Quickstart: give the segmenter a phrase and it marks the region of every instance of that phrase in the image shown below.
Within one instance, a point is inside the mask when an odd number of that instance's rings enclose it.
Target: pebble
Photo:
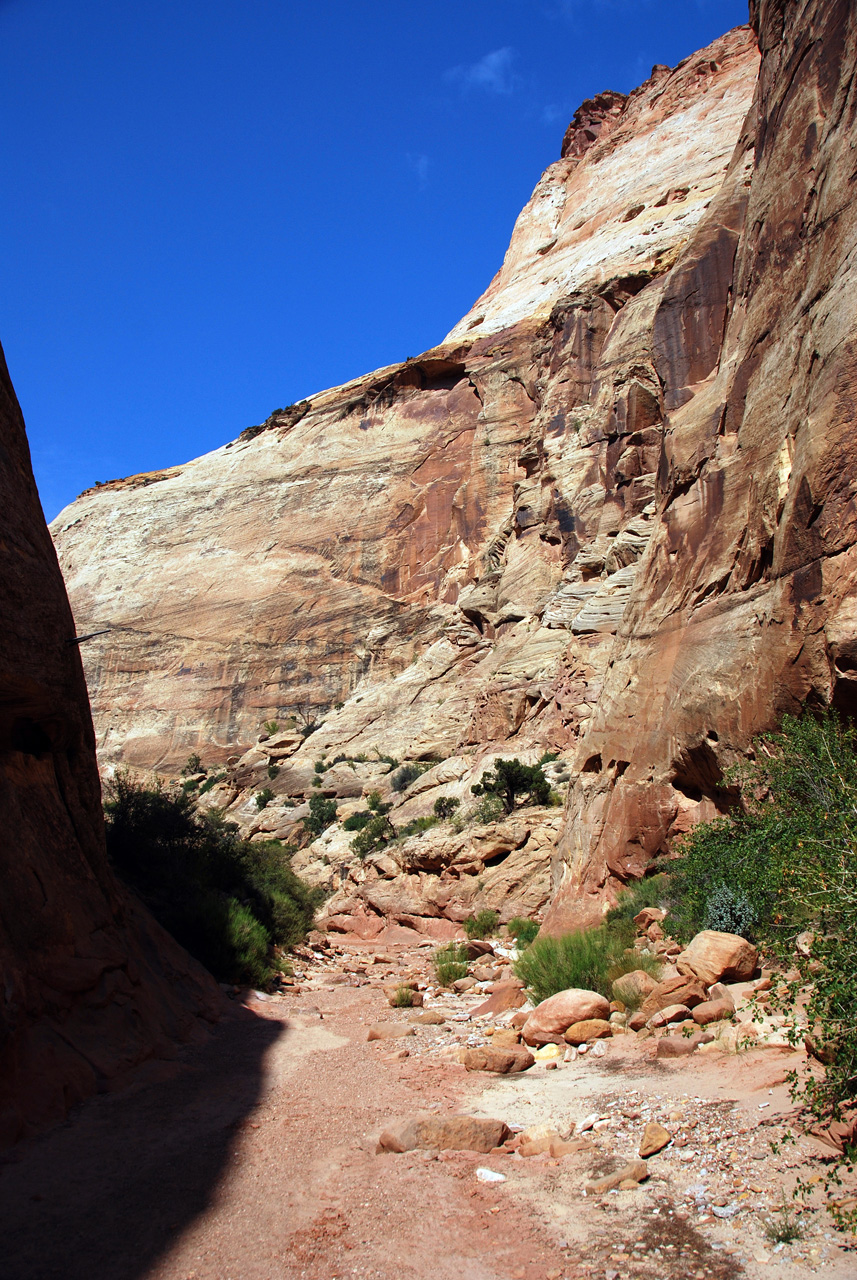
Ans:
[[[476,1176],[479,1181],[486,1183],[501,1183],[506,1181],[506,1176],[486,1167],[478,1167],[476,1170]]]

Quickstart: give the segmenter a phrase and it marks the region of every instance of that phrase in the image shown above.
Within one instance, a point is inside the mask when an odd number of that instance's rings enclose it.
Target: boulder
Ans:
[[[533,1065],[535,1060],[532,1054],[522,1046],[503,1047],[492,1045],[465,1049],[462,1054],[461,1060],[468,1071],[485,1071],[501,1074],[515,1074],[526,1070]]]
[[[513,1009],[517,1009],[526,1003],[526,996],[518,979],[512,979],[505,982],[497,983],[487,999],[472,1011],[471,1017],[486,1015],[494,1015]]]
[[[528,1045],[542,1045],[553,1042],[557,1043],[572,1024],[594,1018],[607,1020],[610,1010],[608,999],[595,992],[583,989],[570,988],[557,993],[543,1001],[532,1011],[522,1029],[523,1038]]]
[[[485,1154],[502,1145],[511,1132],[505,1122],[493,1119],[480,1119],[459,1113],[444,1117],[423,1115],[400,1120],[389,1125],[380,1135],[377,1151],[399,1153],[416,1149],[445,1150],[468,1150]]]
[[[661,1027],[671,1023],[675,1023],[682,1022],[691,1017],[691,1012],[689,1008],[682,1004],[676,1004],[668,1006],[654,1014],[649,1021],[649,1025],[653,1027]]]
[[[645,1160],[639,1159],[630,1162],[614,1173],[586,1183],[585,1188],[587,1194],[602,1194],[617,1188],[623,1183],[635,1186],[650,1176]]]
[[[473,961],[485,956],[494,956],[493,947],[489,941],[477,939],[471,939],[465,944],[468,961]]]
[[[664,1036],[657,1041],[656,1058],[661,1059],[682,1057],[690,1055],[698,1048],[700,1044],[712,1041],[713,1037],[709,1035],[704,1036],[701,1031],[689,1036]]]
[[[735,1008],[732,1000],[719,999],[717,1000],[707,1001],[695,1007],[692,1014],[694,1022],[701,1026],[717,1021],[732,1019],[735,1013]]]
[[[666,913],[661,909],[654,907],[645,907],[634,918],[634,922],[641,931],[645,931],[653,924],[662,922]]]
[[[659,1152],[672,1142],[672,1135],[662,1126],[656,1122],[651,1122],[646,1125],[640,1144],[639,1153],[641,1159],[645,1159]]]
[[[411,1019],[415,1023],[425,1025],[432,1025],[437,1026],[445,1024],[446,1018],[443,1014],[436,1010],[427,1010]]]
[[[626,1005],[634,1006],[642,1003],[658,986],[658,980],[644,970],[638,969],[625,974],[615,980],[612,985],[612,991],[614,999]]]
[[[574,1045],[584,1044],[598,1039],[612,1036],[613,1029],[609,1021],[598,1018],[584,1020],[573,1024],[564,1032],[564,1038],[567,1043]]]
[[[679,975],[660,982],[644,1001],[640,1011],[648,1019],[661,1010],[673,1005],[680,1004],[690,1009],[706,1000],[706,991],[696,978]]]
[[[415,1035],[414,1027],[406,1023],[394,1022],[373,1023],[369,1028],[367,1036],[368,1041],[392,1039]]]
[[[697,978],[707,986],[720,981],[745,981],[752,977],[758,965],[758,951],[752,944],[738,935],[711,930],[704,930],[696,935],[686,949],[677,957],[676,964],[680,974]]]
[[[494,1031],[491,1042],[493,1047],[511,1048],[520,1044],[520,1032],[516,1029],[511,1027],[509,1028],[499,1028]]]

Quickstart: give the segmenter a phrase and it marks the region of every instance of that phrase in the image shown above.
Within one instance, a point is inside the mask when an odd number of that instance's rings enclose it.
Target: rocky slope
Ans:
[[[23,421],[0,351],[0,543],[0,592],[5,618],[0,640],[0,805],[4,827],[0,850],[0,962],[4,983],[0,1014],[0,1147],[63,1116],[76,1102],[122,1077],[143,1060],[191,1038],[206,1019],[216,1018],[220,995],[214,983],[118,885],[107,865],[93,730],[72,616],[33,480]]]
[[[517,225],[503,267],[480,300],[437,349],[276,413],[226,447],[174,471],[114,482],[81,496],[52,527],[80,629],[110,629],[84,653],[102,762],[173,771],[193,749],[230,772],[208,795],[254,833],[294,836],[319,763],[322,793],[342,799],[341,818],[373,787],[397,803],[396,822],[426,815],[438,794],[469,801],[471,785],[498,754],[534,761],[546,747],[562,753],[553,777],[567,808],[533,812],[525,841],[489,825],[439,828],[375,861],[357,865],[337,827],[301,855],[302,870],[339,891],[329,910],[365,934],[390,921],[436,934],[482,905],[533,912],[550,901],[553,927],[598,917],[603,901],[693,822],[718,811],[722,770],[778,712],[811,697],[847,706],[853,662],[852,478],[847,452],[854,314],[847,301],[855,216],[848,209],[854,30],[849,4],[755,5],[753,30],[736,29],[673,70],[661,67],[628,98],[608,92],[582,105]],[[405,793],[391,793],[384,755],[439,763]],[[252,795],[267,785],[275,797],[260,814]],[[296,732],[305,720],[320,722],[307,738]],[[255,741],[265,720],[279,728]]]

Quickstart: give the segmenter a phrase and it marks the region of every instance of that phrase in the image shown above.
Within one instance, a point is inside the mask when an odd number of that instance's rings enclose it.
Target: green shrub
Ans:
[[[487,825],[499,821],[505,814],[504,806],[499,796],[489,794],[482,797],[467,816],[475,823],[482,825]]]
[[[369,809],[377,814],[382,815],[389,813],[392,808],[392,803],[382,803],[380,791],[374,790],[367,796],[367,805]]]
[[[324,773],[328,767],[323,759],[318,759],[314,764],[314,772],[319,775]]]
[[[463,927],[469,939],[483,939],[495,935],[499,922],[499,912],[484,908],[464,922]]]
[[[182,776],[185,776],[206,771],[202,768],[200,756],[196,753],[192,753],[189,757],[182,771]]]
[[[274,793],[270,788],[266,787],[256,794],[255,801],[258,809],[261,810],[265,808],[274,797]]]
[[[361,831],[373,817],[372,811],[367,809],[353,813],[343,821],[342,826],[344,830],[351,831]]]
[[[267,767],[267,774],[270,780],[274,780],[279,775],[280,767],[271,761]]]
[[[278,731],[279,727],[278,722],[275,720],[265,721],[263,727],[265,732],[269,737],[274,735]]]
[[[200,779],[197,777],[191,777],[185,779],[181,784],[182,790],[187,793],[191,793],[197,790],[200,785]]]
[[[539,767],[543,766],[546,764],[554,762],[559,758],[559,752],[556,751],[546,750],[537,763]]]
[[[405,791],[410,784],[427,771],[430,765],[413,762],[408,762],[396,770],[391,777],[391,788],[398,793]]]
[[[697,827],[685,840],[671,875],[672,911],[684,937],[704,921],[718,887],[725,884],[754,915],[753,928],[783,973],[768,998],[785,1014],[792,1042],[800,1043],[809,1032],[810,1049],[823,1069],[792,1079],[793,1096],[819,1121],[840,1117],[842,1107],[857,1095],[857,973],[854,942],[857,924],[857,732],[830,712],[819,717],[785,718],[779,730],[756,744],[755,759],[728,780],[741,794],[732,818]],[[813,937],[808,956],[795,948],[796,935],[808,929]],[[797,1018],[803,990],[805,1026]]]
[[[518,757],[510,760],[501,759],[496,762],[494,770],[484,772],[479,783],[470,788],[476,796],[495,795],[501,800],[504,810],[508,814],[514,810],[520,797],[528,796],[531,804],[548,804],[550,797],[550,787],[540,765],[529,766],[522,764]]]
[[[414,1001],[414,992],[408,987],[404,985],[400,985],[396,990],[393,997],[392,1007],[399,1008],[408,1008],[413,1007]]]
[[[305,938],[321,896],[298,879],[288,860],[288,851],[273,843],[241,841],[236,826],[213,814],[198,814],[188,794],[171,795],[158,786],[145,787],[120,774],[106,784],[105,816],[108,855],[119,876],[138,893],[161,924],[221,981],[248,982],[260,987],[269,985],[279,968],[270,947],[293,945]]]
[[[460,805],[460,801],[457,797],[441,796],[435,799],[433,809],[435,817],[439,820],[444,820],[451,819]]]
[[[752,939],[752,931],[756,918],[756,914],[745,893],[741,890],[734,891],[724,882],[714,888],[706,903],[705,924],[706,929],[715,930],[730,933]]]
[[[306,831],[314,838],[319,836],[336,820],[337,810],[337,802],[333,799],[329,800],[324,798],[320,793],[310,796],[309,803],[310,816],[303,818],[302,823]]]
[[[517,947],[522,950],[531,944],[538,935],[540,926],[537,921],[528,918],[514,917],[507,925],[508,932],[515,940]]]
[[[199,787],[198,795],[200,796],[206,793],[219,783],[226,779],[227,775],[225,771],[221,773],[209,775]]]
[[[361,860],[366,858],[370,853],[379,851],[396,838],[398,833],[385,812],[374,812],[372,817],[350,843],[350,848]],[[391,806],[380,806],[385,810]]]
[[[537,1003],[560,991],[570,988],[579,988],[596,991],[608,998],[612,998],[612,981],[623,973],[638,968],[646,968],[659,962],[627,949],[623,939],[610,933],[605,926],[593,929],[577,931],[557,937],[539,936],[516,960],[513,967]]]
[[[466,945],[462,943],[450,942],[436,951],[432,957],[439,984],[444,987],[448,986],[453,982],[467,975],[468,966]]]

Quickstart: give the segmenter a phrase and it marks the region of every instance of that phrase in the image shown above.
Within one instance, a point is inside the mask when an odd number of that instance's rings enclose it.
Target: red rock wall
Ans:
[[[717,784],[726,766],[784,712],[829,702],[852,714],[857,710],[857,464],[855,454],[857,366],[857,206],[854,202],[857,12],[849,0],[763,0],[751,8],[763,56],[756,96],[725,187],[672,270],[654,321],[654,346],[664,408],[664,437],[658,473],[656,525],[619,633],[598,707],[578,750],[579,779],[570,793],[555,874],[557,894],[548,923],[554,930],[592,919],[623,880],[642,871],[690,823],[725,806]]]
[[[0,854],[0,964],[4,981],[0,1009],[0,1146],[62,1117],[70,1107],[156,1052],[166,1052],[198,1031],[200,1015],[214,1019],[220,998],[215,984],[117,884],[107,864],[93,731],[73,619],[33,479],[23,420],[0,352],[0,599],[4,608],[0,636],[0,811],[4,815]]]

